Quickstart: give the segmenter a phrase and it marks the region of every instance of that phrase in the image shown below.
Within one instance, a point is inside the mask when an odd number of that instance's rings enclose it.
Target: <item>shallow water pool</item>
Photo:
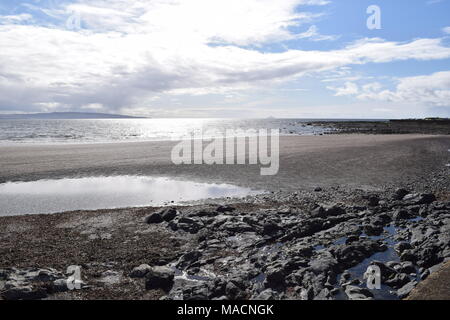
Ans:
[[[232,197],[244,197],[262,192],[227,184],[210,184],[176,180],[166,178],[142,176],[115,176],[113,177],[95,177],[53,180],[43,180],[28,182],[11,182],[0,185],[0,216],[31,214],[53,213],[77,210],[89,210],[147,206],[161,206],[180,203],[187,201],[193,201],[213,198]]]

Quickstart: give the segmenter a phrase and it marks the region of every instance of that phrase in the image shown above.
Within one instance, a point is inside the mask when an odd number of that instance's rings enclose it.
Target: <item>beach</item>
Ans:
[[[3,299],[291,299],[402,299],[433,270],[449,259],[450,196],[447,164],[449,158],[450,138],[440,135],[351,135],[289,136],[280,138],[280,170],[277,176],[260,176],[260,167],[255,165],[173,165],[170,160],[170,152],[175,142],[139,142],[99,144],[7,145],[0,147],[0,182],[97,176],[130,175],[163,176],[192,181],[224,183],[266,191],[267,193],[242,199],[217,199],[179,206],[112,209],[39,215],[0,217],[0,289]],[[365,269],[372,264],[383,269],[383,284],[389,284],[389,290],[369,291],[363,287]],[[81,266],[83,285],[80,290],[69,291],[65,285],[66,268],[72,265]]]
[[[142,175],[168,176],[208,182],[222,182],[271,191],[280,189],[287,190],[324,185],[343,185],[372,188],[393,183],[407,183],[408,178],[419,181],[438,168],[442,168],[448,161],[450,142],[448,136],[408,134],[409,135],[337,135],[315,136],[280,136],[280,170],[276,176],[261,176],[259,165],[173,165],[170,157],[173,146],[177,143],[173,141],[82,144],[17,144],[13,146],[0,146],[0,183],[11,181],[24,181],[86,176]]]

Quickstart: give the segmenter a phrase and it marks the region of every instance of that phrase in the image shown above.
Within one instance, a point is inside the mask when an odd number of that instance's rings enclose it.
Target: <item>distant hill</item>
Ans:
[[[68,112],[55,112],[51,113],[45,113],[23,114],[0,114],[0,119],[138,119],[143,117],[136,117],[121,115],[114,114],[94,113],[69,112]]]

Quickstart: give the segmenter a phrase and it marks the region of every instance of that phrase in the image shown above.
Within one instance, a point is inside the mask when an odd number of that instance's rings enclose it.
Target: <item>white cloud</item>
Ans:
[[[336,91],[336,95],[344,95],[355,96],[361,100],[386,101],[386,102],[403,103],[417,104],[442,107],[450,107],[450,71],[445,71],[422,76],[408,77],[397,79],[397,84],[394,90],[383,89],[383,86],[377,82],[369,83],[365,85],[359,90],[353,90],[359,87],[354,83],[347,82],[343,88],[328,88]]]
[[[0,24],[16,24],[25,22],[33,20],[32,19],[32,15],[23,13],[25,14],[0,16]]]
[[[32,110],[75,109],[97,109],[106,108],[113,110],[151,105],[155,96],[189,94],[193,95],[224,94],[234,91],[262,88],[308,74],[332,70],[354,64],[377,63],[411,59],[426,60],[450,58],[450,49],[442,44],[440,39],[420,39],[403,43],[386,41],[379,39],[363,39],[339,50],[321,51],[288,50],[280,53],[265,53],[259,48],[265,44],[298,38],[289,28],[312,22],[317,15],[295,9],[300,5],[326,5],[328,1],[318,0],[232,0],[228,1],[208,0],[157,0],[153,1],[101,0],[83,1],[74,4],[50,8],[46,12],[54,17],[64,17],[76,11],[80,13],[82,22],[87,28],[77,31],[71,31],[58,26],[3,24],[0,28],[0,109]],[[316,27],[308,30],[311,37],[321,37]],[[351,83],[341,93],[356,91]]]
[[[335,91],[335,96],[345,96],[354,95],[358,94],[359,90],[358,86],[355,83],[351,82],[346,82],[344,86],[345,87],[332,87],[330,86],[326,88]]]
[[[450,27],[446,27],[442,29],[443,32],[447,34],[450,34]]]
[[[318,28],[314,25],[313,25],[306,31],[302,33],[298,34],[296,38],[302,39],[305,38],[309,39],[313,41],[332,41],[336,40],[340,37],[336,35],[323,35],[319,33]]]

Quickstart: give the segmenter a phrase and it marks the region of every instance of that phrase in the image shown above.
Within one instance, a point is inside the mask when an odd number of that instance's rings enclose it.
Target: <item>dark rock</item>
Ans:
[[[160,213],[154,213],[147,217],[146,216],[145,222],[148,224],[157,224],[163,222],[163,221],[162,217]]]
[[[240,233],[249,232],[254,230],[254,228],[242,221],[228,221],[221,226],[221,229],[226,230],[234,234],[236,233]]]
[[[163,266],[158,266],[150,268],[146,275],[146,289],[149,290],[156,289],[160,289],[167,290],[171,288],[173,284],[175,272],[171,268]]]
[[[317,187],[313,190],[316,192],[320,192],[324,190],[323,189],[319,187]]]
[[[277,232],[281,228],[278,225],[273,222],[267,222],[269,223],[265,223],[263,227],[263,234],[266,235],[271,235]]]
[[[266,289],[257,295],[253,300],[267,301],[272,300],[276,300],[277,298],[277,293],[271,289]]]
[[[177,266],[178,268],[183,269],[187,267],[197,261],[202,256],[201,252],[197,251],[192,251],[190,252],[189,252],[180,257],[179,262],[178,260]]]
[[[169,222],[173,220],[179,213],[175,208],[167,208],[169,209],[165,209],[159,213],[164,221]]]
[[[58,279],[54,281],[53,282],[51,288],[52,293],[54,293],[65,292],[69,290],[67,284],[67,279]]]
[[[139,266],[134,268],[131,272],[130,275],[131,278],[144,278],[147,273],[152,269],[149,265],[145,264],[143,264]]]
[[[226,284],[225,290],[226,296],[231,300],[236,300],[241,296],[242,292],[242,291],[234,282],[230,281]]]
[[[385,284],[393,288],[400,288],[406,284],[410,281],[410,279],[408,275],[404,273],[397,273],[395,276],[383,282]]]
[[[345,288],[345,292],[349,299],[350,300],[373,300],[373,294],[367,289],[349,285]]]
[[[370,265],[372,266],[373,265],[379,267],[381,275],[381,279],[382,283],[386,283],[390,279],[392,279],[398,274],[396,270],[392,267],[391,267],[389,263],[385,264],[383,262],[377,261],[372,261]]]
[[[382,234],[383,230],[384,230],[382,226],[378,226],[373,224],[371,225],[364,225],[363,228],[364,232],[369,236],[378,236]]]
[[[422,281],[426,279],[430,274],[430,273],[429,269],[427,269],[421,273],[420,276],[420,280]]]
[[[412,245],[406,242],[398,242],[394,247],[394,248],[397,252],[401,254],[402,253],[406,250],[412,249]]]
[[[236,210],[237,209],[231,206],[227,205],[225,206],[219,206],[216,210],[216,211],[221,213],[232,212]]]
[[[368,200],[368,205],[371,207],[375,207],[379,205],[380,199],[377,195],[372,195],[374,196],[370,196]]]
[[[407,210],[401,209],[399,209],[395,211],[393,215],[393,220],[397,221],[405,219],[409,219],[413,217],[412,216]]]
[[[283,268],[271,267],[266,271],[266,278],[264,284],[266,288],[271,288],[276,289],[282,287],[284,287],[285,283],[285,276]]]
[[[405,189],[401,188],[400,188],[396,190],[393,196],[393,200],[403,200],[404,197],[409,194],[409,191]]]
[[[346,210],[336,205],[332,205],[334,206],[320,206],[316,208],[312,211],[311,216],[324,218],[329,217],[338,216],[346,214]]]
[[[430,204],[436,201],[436,197],[432,194],[409,194],[403,198],[403,201],[414,205],[426,204]]]
[[[387,249],[376,241],[368,240],[360,240],[362,241],[352,243],[350,244],[335,246],[333,254],[338,259],[340,268],[349,268],[354,266],[361,262],[365,259],[377,252],[385,251]]]
[[[404,273],[410,274],[415,273],[416,273],[416,268],[412,262],[410,261],[406,261],[400,264],[399,272]]]
[[[2,295],[3,299],[8,300],[35,300],[42,299],[47,297],[47,293],[46,292],[43,288],[39,288],[35,289],[32,285],[28,285],[24,286],[19,286],[10,288],[3,292]]]
[[[417,259],[416,255],[414,254],[412,250],[404,250],[400,257],[400,260],[403,261],[408,261],[415,262]]]
[[[406,284],[401,288],[397,291],[397,296],[401,299],[402,299],[408,296],[410,292],[414,289],[417,284],[417,281],[414,280]]]

